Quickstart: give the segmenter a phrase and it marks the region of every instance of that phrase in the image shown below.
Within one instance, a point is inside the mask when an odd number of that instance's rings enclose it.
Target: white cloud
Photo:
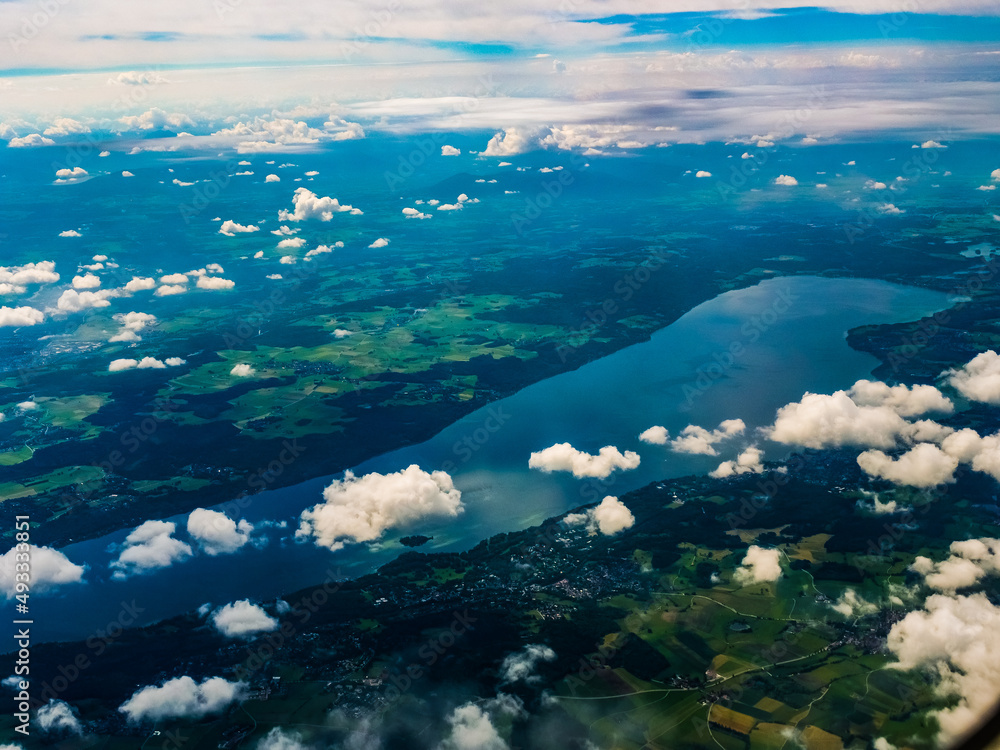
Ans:
[[[170,566],[177,562],[185,560],[192,555],[191,547],[172,536],[176,528],[176,524],[172,522],[150,520],[137,527],[126,537],[118,558],[111,563],[112,578],[120,580]]]
[[[507,684],[519,682],[534,683],[539,681],[540,677],[535,674],[535,670],[539,662],[553,662],[557,657],[556,652],[547,645],[535,644],[529,644],[520,651],[507,655],[501,665],[500,670],[500,676],[503,684]]]
[[[936,674],[938,681],[935,691],[943,698],[958,698],[956,705],[933,712],[941,731],[939,741],[942,746],[950,744],[975,727],[991,712],[1000,689],[1000,607],[995,606],[982,592],[967,596],[931,595],[924,603],[923,609],[912,611],[892,626],[887,639],[888,650],[899,659],[893,666],[902,669],[921,669]]]
[[[984,538],[953,542],[949,547],[950,557],[938,563],[924,556],[917,556],[911,568],[924,576],[925,583],[930,587],[939,591],[952,592],[975,585],[985,576],[1000,574],[1000,539]]]
[[[193,128],[197,125],[190,117],[181,113],[169,113],[154,107],[139,115],[134,116],[130,115],[119,118],[119,122],[128,130],[143,130],[166,129],[177,131],[187,127]]]
[[[135,175],[131,171],[125,170],[121,173],[122,178],[123,177],[134,177]]]
[[[994,182],[1000,182],[1000,168],[994,169],[991,173],[991,180]]]
[[[463,511],[460,491],[454,487],[451,477],[443,471],[426,472],[414,464],[398,472],[387,474],[372,473],[359,477],[348,471],[343,479],[333,481],[323,492],[324,502],[302,512],[296,536],[300,538],[313,538],[316,544],[334,550],[342,548],[346,542],[376,542],[388,528],[408,526],[427,517],[455,518]]]
[[[641,461],[637,453],[630,451],[621,452],[617,447],[609,446],[602,447],[596,456],[575,449],[569,442],[554,445],[541,451],[531,453],[528,464],[530,468],[538,469],[546,473],[557,471],[568,471],[578,478],[592,477],[605,478],[618,469],[629,470],[637,468]]]
[[[538,138],[539,132],[535,130],[525,130],[517,127],[513,127],[497,133],[490,139],[485,149],[480,154],[484,156],[511,156],[532,150],[538,147]]]
[[[0,267],[0,294],[24,294],[28,285],[39,285],[53,283],[60,279],[59,274],[54,271],[55,265],[54,261],[41,261],[29,263],[19,266]]]
[[[187,285],[164,285],[157,288],[153,295],[159,297],[183,294],[189,291]]]
[[[281,264],[290,265],[294,264],[298,261],[294,256],[290,255],[286,255],[279,258],[279,263]]]
[[[752,544],[748,550],[741,564],[736,570],[734,576],[734,582],[742,586],[758,583],[777,581],[782,575],[780,564],[780,552],[776,549],[767,549]]]
[[[707,178],[712,176],[711,172],[703,170],[698,170],[695,175],[698,178]]]
[[[989,350],[979,354],[965,365],[957,370],[950,370],[946,373],[948,377],[948,383],[966,398],[972,400],[1000,406],[1000,354],[993,350]]]
[[[463,206],[462,202],[451,204],[441,204],[437,206],[437,210],[442,211],[451,211],[462,210]]]
[[[797,179],[789,175],[779,175],[774,181],[774,185],[789,186],[797,186],[798,184]]]
[[[342,205],[338,199],[329,197],[319,197],[307,188],[301,187],[295,190],[292,200],[294,209],[290,212],[285,209],[279,210],[279,220],[295,222],[311,219],[318,219],[325,222],[331,220],[334,213],[347,212],[353,215],[361,215],[361,211],[349,205]]]
[[[661,426],[653,426],[642,432],[639,436],[639,440],[648,444],[665,445],[669,438],[669,433],[665,427]]]
[[[368,247],[370,249],[375,249],[387,246],[390,242],[390,240],[381,236],[371,243]]]
[[[54,145],[55,141],[38,133],[34,133],[21,137],[14,137],[8,142],[8,147],[13,148],[20,148],[46,146]]]
[[[924,488],[954,482],[954,472],[958,465],[959,461],[935,445],[928,443],[919,443],[895,460],[880,450],[868,450],[858,456],[857,463],[868,475],[902,485]]]
[[[761,474],[764,470],[763,460],[763,451],[755,446],[751,446],[738,455],[737,459],[723,462],[715,469],[708,475],[715,478],[726,478],[747,473]]]
[[[256,746],[254,750],[309,750],[308,746],[303,743],[301,734],[294,732],[287,732],[280,727],[273,727]],[[343,747],[353,750],[380,750],[381,744],[370,745],[362,743],[352,743],[349,736]]]
[[[154,278],[150,277],[145,278],[141,277],[133,276],[131,280],[124,285],[123,290],[128,293],[133,293],[139,291],[148,290],[152,289],[156,286],[156,282]]]
[[[879,212],[889,215],[900,215],[906,213],[905,209],[901,209],[891,203],[879,204],[878,208]]]
[[[432,214],[424,213],[415,208],[409,207],[402,208],[403,215],[410,219],[428,219],[432,218]]]
[[[250,233],[259,231],[259,227],[255,225],[242,225],[232,220],[226,220],[221,225],[218,231],[220,233],[230,237],[234,236],[238,233]]]
[[[45,317],[43,312],[28,306],[14,307],[0,306],[0,327],[13,327],[32,326],[43,322]]]
[[[88,273],[82,276],[78,275],[73,277],[72,282],[72,286],[76,289],[93,289],[98,287],[101,285],[101,281],[99,277],[91,273]]]
[[[116,372],[128,370],[137,368],[138,360],[131,358],[120,358],[110,361],[108,368],[108,372]]]
[[[308,250],[305,256],[307,260],[313,257],[323,254],[329,254],[333,252],[333,248],[326,245],[320,245],[315,248]],[[335,246],[343,247],[343,243],[338,242]]]
[[[83,725],[78,717],[74,708],[64,701],[52,699],[45,705],[37,709],[34,719],[37,726],[46,734],[74,734],[79,736],[83,734]]]
[[[633,514],[616,496],[606,496],[599,505],[580,514],[570,514],[565,517],[564,522],[571,526],[585,524],[590,534],[600,533],[607,536],[616,534],[633,526],[635,520]]]
[[[711,431],[696,425],[690,425],[683,429],[678,437],[670,442],[671,451],[688,454],[716,456],[718,452],[714,446],[718,443],[745,433],[746,424],[740,418],[722,421],[716,430]]]
[[[191,512],[187,521],[187,532],[204,552],[212,556],[236,552],[250,541],[250,537],[255,527],[248,521],[242,518],[238,523],[224,513],[210,509],[198,508]]]
[[[981,185],[976,188],[977,191],[992,191],[996,190],[996,186],[991,184],[989,185]]]
[[[296,248],[303,246],[307,241],[301,237],[293,237],[295,238],[290,238],[279,241],[276,247],[279,249]]]
[[[144,329],[157,323],[157,319],[154,315],[146,313],[133,311],[128,313],[119,313],[114,315],[113,319],[122,326],[121,330],[109,339],[109,342],[131,341],[138,341],[142,338],[137,334]]]
[[[869,179],[864,184],[864,188],[871,190],[884,190],[888,186],[883,182],[877,181]]]
[[[220,677],[207,678],[200,684],[187,675],[166,681],[160,686],[146,686],[134,693],[119,709],[131,723],[180,718],[196,719],[223,711],[234,702],[244,700],[247,690],[246,682],[230,682]]]
[[[226,605],[213,613],[212,622],[217,631],[228,638],[251,638],[260,633],[275,631],[278,627],[278,621],[269,615],[260,607],[247,600],[241,600]]]
[[[879,611],[879,605],[869,602],[859,595],[855,589],[847,588],[841,594],[837,601],[831,605],[832,609],[847,618],[852,619],[872,614]]]
[[[265,183],[280,182],[280,177],[275,174],[268,174],[265,178]]]
[[[44,593],[64,585],[82,583],[85,566],[78,565],[69,560],[63,552],[49,547],[31,545],[31,593]],[[13,598],[16,592],[15,566],[17,551],[16,545],[0,557],[0,589],[8,599]]]
[[[237,377],[251,377],[255,375],[256,371],[250,364],[244,363],[237,363],[230,371],[230,375]]]
[[[924,142],[920,146],[920,148],[925,149],[944,149],[948,147],[938,142],[933,140],[929,140]]]
[[[300,230],[297,228],[291,228],[286,225],[282,225],[276,230],[272,230],[271,234],[278,236],[291,236],[297,234]]]
[[[444,145],[441,149],[441,155],[446,156],[456,156],[461,154],[460,149],[454,147],[449,145]]]
[[[523,718],[525,714],[522,701],[518,698],[508,694],[502,693],[495,698],[477,703],[470,702],[454,709],[447,718],[449,733],[442,743],[439,750],[509,750],[509,745],[501,736],[498,726],[506,727],[516,718]]]
[[[117,297],[120,293],[115,290],[102,290],[97,292],[85,291],[79,292],[73,289],[66,289],[56,302],[58,311],[73,313],[92,308],[100,308],[110,306],[109,297]]]
[[[81,167],[75,167],[71,169],[67,168],[61,168],[56,171],[56,183],[68,183],[81,180],[89,176],[89,172]]]
[[[60,232],[58,236],[61,237],[80,237],[83,235],[79,231],[75,230],[65,230]]]
[[[863,379],[856,382],[846,393],[858,406],[888,407],[901,416],[906,418],[924,415],[929,413],[950,414],[954,412],[954,404],[936,388],[929,385],[916,385],[909,387],[905,385],[890,386],[880,381],[871,381]]]
[[[198,289],[211,290],[219,290],[232,289],[235,285],[234,281],[215,276],[203,276],[198,278],[196,285]]]

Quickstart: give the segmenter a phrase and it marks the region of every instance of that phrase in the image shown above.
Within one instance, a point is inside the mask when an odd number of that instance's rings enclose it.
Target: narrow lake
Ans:
[[[772,421],[775,409],[807,392],[831,392],[869,375],[877,360],[847,347],[845,333],[858,325],[913,320],[950,306],[954,301],[946,294],[870,280],[794,277],[770,279],[750,288],[726,293],[698,306],[645,342],[536,384],[457,421],[426,442],[373,458],[354,469],[356,474],[395,471],[415,463],[427,470],[447,468],[463,493],[465,511],[456,521],[426,523],[398,532],[390,530],[381,546],[351,545],[335,553],[292,541],[300,511],[319,502],[329,476],[255,496],[244,514],[252,523],[287,521],[287,528],[268,528],[267,545],[213,558],[201,554],[163,570],[124,581],[111,580],[107,568],[127,530],[63,548],[70,560],[88,566],[85,585],[63,587],[57,595],[31,597],[36,641],[85,639],[118,618],[122,602],[134,602],[142,611],[137,624],[152,622],[211,603],[217,606],[241,598],[264,600],[322,581],[333,570],[340,577],[355,577],[371,571],[404,551],[397,538],[409,532],[435,537],[422,551],[462,550],[495,533],[520,529],[608,494],[618,495],[659,479],[709,471],[750,441],[754,429]],[[528,469],[529,454],[558,442],[570,442],[575,448],[593,453],[606,444],[639,452],[642,462],[638,470],[613,474],[610,481],[578,480],[567,474],[546,474]],[[675,433],[692,423],[712,428],[724,419],[739,417],[748,424],[748,438],[723,447],[719,458],[671,454],[665,447],[641,444],[637,434],[656,423]],[[182,538],[186,516],[176,516]]]

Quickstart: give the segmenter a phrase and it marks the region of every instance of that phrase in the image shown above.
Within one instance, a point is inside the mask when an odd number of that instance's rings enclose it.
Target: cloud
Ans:
[[[121,174],[122,177],[135,177],[134,173],[131,172],[127,170],[123,170]]]
[[[154,107],[139,115],[129,115],[121,117],[118,121],[128,130],[143,130],[166,129],[176,131],[186,128],[193,128],[197,125],[190,117],[181,113],[168,113],[161,109]]]
[[[373,473],[358,477],[348,470],[342,480],[334,480],[323,492],[324,502],[302,512],[297,538],[312,538],[316,544],[334,550],[342,548],[346,542],[376,542],[388,528],[408,526],[426,518],[453,518],[462,513],[461,492],[454,487],[451,477],[443,471],[426,472],[414,464],[398,472],[387,474]]]
[[[900,215],[906,213],[905,209],[901,209],[891,203],[879,204],[878,208],[879,212],[889,215]]]
[[[71,313],[82,311],[86,309],[106,307],[110,305],[108,298],[119,296],[118,290],[101,290],[96,292],[86,291],[79,292],[73,289],[66,289],[57,301],[57,307],[59,311]]]
[[[250,364],[244,363],[237,363],[230,371],[230,375],[237,377],[251,377],[255,375],[256,371]]]
[[[82,276],[74,276],[72,280],[72,284],[75,289],[91,289],[99,287],[101,285],[101,281],[99,277],[91,273],[88,273]]]
[[[935,690],[941,698],[957,699],[957,704],[932,712],[940,727],[939,744],[949,745],[976,726],[991,712],[1000,689],[1000,610],[981,592],[966,596],[932,595],[925,601],[922,609],[911,612],[892,626],[887,638],[887,648],[899,661],[891,666],[901,669],[920,669],[934,673],[939,679]]]
[[[991,180],[994,182],[1000,182],[1000,168],[994,169],[991,173]]]
[[[192,555],[191,546],[171,536],[176,529],[176,524],[172,522],[149,520],[135,529],[126,537],[119,556],[110,566],[113,571],[112,578],[119,580],[171,566],[176,562],[183,561]]]
[[[269,615],[260,607],[247,600],[240,600],[224,606],[212,614],[212,623],[218,632],[226,637],[244,639],[253,637],[260,633],[275,631],[278,627],[278,621]]]
[[[940,562],[935,562],[925,556],[917,556],[911,568],[915,571],[923,575],[926,585],[939,591],[952,592],[975,585],[985,576],[1000,574],[1000,539],[984,538],[953,542],[949,547],[950,557]]]
[[[14,327],[31,326],[42,323],[45,317],[43,312],[28,306],[14,307],[0,306],[0,327]]]
[[[921,442],[894,460],[881,450],[868,450],[858,456],[857,463],[868,475],[902,485],[924,488],[931,487],[954,481],[954,472],[958,465],[959,461],[935,445]]]
[[[353,215],[359,215],[364,212],[349,205],[342,205],[338,199],[329,197],[319,197],[307,188],[301,187],[295,190],[292,200],[293,204],[293,212],[283,209],[279,211],[279,220],[295,222],[311,219],[318,219],[325,222],[330,221],[334,213],[347,212]]]
[[[865,182],[863,188],[871,190],[883,190],[887,187],[884,182],[876,181],[870,179]]]
[[[8,142],[8,147],[13,148],[20,148],[46,146],[54,145],[55,141],[38,133],[34,133],[21,137],[14,137]]]
[[[230,237],[234,236],[238,233],[250,233],[259,231],[259,227],[255,225],[242,225],[232,220],[226,220],[221,225],[218,231],[220,233]]]
[[[142,340],[138,332],[157,323],[157,319],[154,315],[146,313],[133,311],[128,313],[117,313],[112,318],[122,326],[121,330],[110,338],[108,342],[133,342]]]
[[[131,280],[124,285],[123,290],[127,293],[133,293],[138,291],[151,290],[156,286],[156,282],[154,278],[150,277],[145,278],[141,277],[133,276]]]
[[[429,219],[433,217],[432,214],[424,213],[415,208],[409,207],[402,208],[403,215],[410,219]]]
[[[83,235],[79,231],[75,230],[65,230],[60,232],[58,236],[61,237],[80,237]]]
[[[936,141],[932,140],[928,140],[920,144],[920,148],[925,149],[946,149],[946,146]]]
[[[557,471],[568,471],[578,478],[592,477],[605,478],[617,469],[628,470],[638,468],[641,459],[637,453],[630,451],[621,452],[617,447],[609,446],[602,447],[596,456],[575,449],[569,442],[554,445],[539,452],[531,453],[528,464],[530,468],[538,469],[546,473]]]
[[[711,172],[703,170],[698,170],[695,175],[698,178],[707,178],[712,176]]]
[[[203,508],[198,508],[191,512],[187,521],[187,532],[204,552],[212,556],[233,553],[248,543],[255,526],[243,518],[238,523],[221,512]]]
[[[63,552],[49,547],[31,545],[31,593],[44,593],[65,585],[82,583],[85,567],[71,562]],[[15,564],[18,552],[16,547],[13,547],[0,557],[0,589],[9,600],[16,594]]]
[[[80,181],[89,176],[89,172],[81,167],[75,167],[71,169],[67,168],[58,169],[56,172],[56,178],[55,182],[60,184]]]
[[[333,248],[327,245],[320,245],[315,248],[311,249],[304,255],[307,260],[316,256],[323,254],[328,254],[333,252]],[[335,243],[334,247],[343,247],[343,242]]]
[[[485,149],[481,152],[481,156],[510,156],[527,152],[538,147],[539,130],[525,130],[517,127],[513,127],[497,133],[489,140]]]
[[[797,186],[798,182],[796,178],[788,175],[779,175],[774,181],[774,185],[789,186]]]
[[[523,705],[520,699],[514,696],[502,693],[495,698],[479,703],[467,703],[454,709],[447,719],[449,734],[440,745],[440,750],[509,750],[509,746],[498,730],[497,725],[509,725],[513,719],[525,716]]]
[[[851,619],[873,614],[879,611],[879,605],[869,602],[859,595],[855,589],[847,588],[841,594],[837,601],[831,605],[831,608],[842,615],[846,618]]]
[[[572,526],[586,523],[589,533],[594,534],[598,532],[606,536],[610,536],[632,527],[635,521],[634,517],[629,509],[617,497],[606,496],[599,505],[580,514],[570,514],[565,517],[564,522]]]
[[[639,440],[648,444],[665,445],[669,438],[669,433],[665,427],[661,426],[652,426],[639,435]]]
[[[547,645],[529,644],[520,651],[507,655],[500,667],[500,677],[503,684],[507,684],[519,682],[535,683],[540,681],[540,677],[534,673],[539,662],[551,662],[556,660],[557,656],[554,650]]]
[[[441,156],[456,156],[461,154],[460,149],[454,147],[449,145],[444,145],[441,149]]]
[[[34,719],[37,726],[46,734],[74,734],[79,736],[83,735],[83,726],[74,708],[64,701],[52,699],[45,705],[37,709]]]
[[[715,478],[726,478],[742,474],[751,473],[759,474],[764,471],[763,458],[763,451],[755,446],[751,446],[738,455],[737,459],[723,462],[708,475]]]
[[[303,246],[307,241],[301,237],[296,237],[280,240],[276,246],[278,249],[297,248]]]
[[[948,378],[948,383],[967,399],[996,405],[1000,405],[1000,354],[993,350],[989,350],[979,354],[965,365],[957,370],[949,370],[946,374]]]
[[[166,681],[160,686],[146,686],[135,692],[118,710],[125,715],[130,723],[180,718],[196,719],[223,711],[234,702],[245,700],[247,685],[242,682],[229,682],[221,677],[207,678],[200,684],[187,675]]]
[[[920,416],[930,413],[949,414],[954,413],[954,404],[935,387],[928,385],[916,385],[909,387],[902,385],[891,386],[879,381],[871,381],[862,379],[856,382],[847,392],[850,398],[859,406],[888,407],[904,418]]]
[[[255,750],[308,750],[307,746],[302,742],[302,736],[296,732],[286,732],[280,727],[273,727],[256,746]],[[380,745],[373,746],[363,745],[356,746],[348,742],[343,746],[352,750],[379,750]]]
[[[198,278],[196,285],[198,289],[211,290],[221,290],[232,289],[235,285],[234,281],[218,277],[203,276]]]
[[[780,552],[776,549],[767,549],[752,544],[748,550],[740,566],[736,570],[734,576],[734,582],[742,586],[758,583],[778,581],[782,574],[780,563]]]
[[[188,287],[185,285],[164,285],[157,288],[153,295],[159,297],[183,294],[188,292]]]
[[[390,240],[381,236],[371,243],[368,247],[370,249],[375,249],[387,246],[390,242]]]
[[[58,282],[61,276],[54,271],[55,264],[52,260],[28,263],[20,266],[0,266],[0,294],[24,294],[28,285],[40,285]]]
[[[670,447],[673,452],[688,454],[716,456],[718,452],[714,446],[718,443],[745,433],[746,424],[740,419],[732,419],[721,422],[716,430],[711,431],[696,425],[690,425],[683,429],[678,437],[670,442]]]
[[[268,174],[265,178],[265,183],[280,182],[280,177],[275,174]]]

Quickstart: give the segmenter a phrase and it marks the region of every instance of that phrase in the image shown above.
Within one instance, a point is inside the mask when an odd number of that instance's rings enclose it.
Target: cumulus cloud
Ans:
[[[925,583],[930,587],[939,591],[950,592],[973,586],[986,576],[1000,574],[1000,539],[990,538],[980,538],[954,542],[949,546],[950,556],[943,561],[937,562],[923,556],[916,557],[911,569],[924,576]]]
[[[259,231],[259,227],[255,225],[242,225],[232,220],[225,220],[220,226],[219,233],[232,237],[239,233],[251,233]]]
[[[65,585],[82,583],[85,567],[71,562],[63,552],[49,547],[31,545],[31,593],[44,593]],[[0,557],[0,589],[8,599],[13,598],[16,592],[15,565],[17,553],[16,545]]]
[[[929,140],[920,144],[920,148],[925,149],[944,149],[948,147],[934,140]]]
[[[86,291],[78,291],[74,289],[66,289],[57,300],[57,309],[62,312],[73,313],[92,308],[102,308],[110,305],[109,298],[116,297],[120,294],[117,290],[101,290],[96,292]]]
[[[600,533],[607,536],[613,535],[632,527],[635,521],[633,514],[616,496],[606,496],[599,505],[580,514],[570,514],[565,517],[565,523],[572,526],[586,524],[588,530],[591,534]]]
[[[82,276],[78,275],[73,277],[72,282],[72,286],[76,289],[91,289],[99,287],[101,285],[101,281],[99,277],[91,273],[88,273]]]
[[[455,518],[462,512],[461,492],[454,487],[451,477],[443,471],[426,472],[414,464],[398,472],[387,474],[373,473],[358,477],[348,470],[342,479],[333,481],[323,492],[324,502],[302,512],[296,536],[301,539],[313,539],[316,544],[334,550],[342,548],[346,542],[376,542],[388,528],[408,526],[425,518]]]
[[[299,248],[305,244],[306,240],[301,237],[282,239],[276,246],[279,249]]]
[[[43,322],[45,317],[43,312],[29,306],[22,306],[13,308],[5,306],[0,306],[0,327],[13,327],[32,326]]]
[[[698,170],[695,175],[698,178],[707,178],[712,176],[711,172],[703,170]]]
[[[779,408],[774,424],[765,430],[770,439],[779,443],[816,449],[851,446],[891,449],[911,428],[891,405],[867,406],[857,404],[846,391],[838,391],[831,395],[807,393],[798,401]]]
[[[936,691],[942,698],[957,699],[956,704],[932,713],[940,726],[940,739],[942,746],[950,744],[978,725],[993,708],[997,696],[1000,692],[1000,610],[981,592],[966,596],[930,595],[921,609],[913,611],[892,626],[887,639],[888,650],[899,660],[893,666],[902,669],[917,669],[932,670],[938,677]]]
[[[74,708],[64,701],[52,699],[45,705],[37,709],[34,719],[36,724],[44,733],[58,735],[74,734],[79,736],[83,734],[83,725]]]
[[[213,613],[212,618],[212,623],[216,630],[225,637],[242,639],[251,638],[261,633],[275,631],[278,626],[278,621],[269,615],[260,607],[247,600],[240,600],[224,606]]]
[[[862,379],[856,382],[847,392],[850,398],[860,406],[887,406],[901,416],[907,418],[924,415],[929,413],[950,414],[954,412],[954,404],[936,388],[929,385],[916,385],[909,387],[902,385],[891,386],[879,381],[871,381]]]
[[[648,444],[665,445],[669,438],[669,433],[665,427],[661,426],[653,426],[642,432],[639,436],[639,440]]]
[[[234,281],[215,276],[200,276],[196,284],[197,288],[205,290],[221,290],[232,289],[235,285]]]
[[[497,133],[489,140],[485,149],[481,152],[481,156],[511,156],[529,151],[539,146],[538,131],[532,130],[526,130],[514,127]]]
[[[130,115],[119,118],[119,122],[128,130],[143,130],[166,129],[176,131],[186,127],[193,128],[197,125],[190,117],[181,113],[168,113],[161,109],[154,107],[139,115]]]
[[[199,507],[189,515],[187,522],[187,532],[203,551],[212,556],[233,553],[248,543],[255,526],[243,518],[238,523],[224,513]]]
[[[390,243],[389,239],[382,237],[378,238],[370,244],[369,244],[368,248],[373,249],[381,248],[386,246]]]
[[[747,427],[742,419],[732,419],[721,422],[716,430],[711,431],[696,425],[690,425],[682,430],[679,436],[670,442],[671,450],[679,453],[714,456],[719,454],[714,446],[720,442],[735,437],[744,433]]]
[[[780,552],[776,549],[767,549],[752,544],[748,550],[741,564],[736,570],[734,576],[734,581],[742,586],[758,583],[778,581],[782,574],[780,563]]]
[[[251,377],[256,374],[256,370],[249,364],[245,363],[237,363],[230,371],[230,375],[237,377]]]
[[[208,678],[199,684],[188,675],[166,681],[160,686],[146,686],[134,693],[118,710],[125,715],[130,723],[181,718],[195,719],[223,711],[234,702],[243,700],[247,692],[247,684],[242,682],[230,682],[221,677]]]
[[[630,451],[621,452],[616,446],[603,446],[596,456],[580,451],[567,442],[553,445],[541,451],[531,453],[528,464],[530,468],[538,469],[546,473],[557,471],[568,471],[578,478],[592,477],[605,478],[618,469],[629,470],[637,468],[641,462],[638,453]]]
[[[176,524],[172,522],[149,520],[133,530],[126,538],[118,558],[109,565],[113,571],[112,578],[120,580],[170,566],[176,562],[183,561],[192,555],[191,547],[172,536],[176,528]]]
[[[449,145],[444,145],[441,149],[441,155],[446,156],[456,156],[461,154],[460,149]]]
[[[280,182],[280,177],[275,174],[268,174],[265,178],[265,182],[268,183],[276,182]]]
[[[519,682],[534,683],[540,681],[540,677],[534,673],[539,662],[553,662],[557,657],[556,652],[547,645],[529,644],[523,650],[507,655],[500,667],[500,676],[503,684],[507,684]]]
[[[424,213],[415,208],[409,207],[402,208],[402,214],[409,219],[429,219],[433,217],[433,214]]]
[[[956,370],[950,370],[946,373],[948,383],[967,399],[996,405],[1000,405],[1000,354],[993,350],[989,350],[979,354],[964,366]]]
[[[8,147],[13,148],[23,148],[55,145],[55,141],[38,133],[32,133],[21,137],[14,137],[9,140]]]
[[[59,274],[54,271],[55,264],[52,260],[28,263],[20,266],[0,266],[0,295],[15,294],[24,294],[28,285],[42,285],[57,282],[60,278]]]
[[[55,183],[60,184],[75,182],[83,180],[85,178],[89,177],[89,173],[81,167],[75,167],[71,169],[67,168],[58,169],[56,172],[56,178]]]
[[[751,446],[738,455],[735,460],[724,461],[716,469],[708,474],[715,478],[726,478],[742,474],[751,473],[759,474],[764,471],[763,458],[763,451],[755,446]]]
[[[307,746],[302,741],[302,736],[296,732],[287,732],[280,727],[273,727],[256,746],[256,750],[307,750]],[[356,750],[380,750],[377,746],[370,747],[366,745],[356,747],[348,742],[344,746]]]
[[[787,186],[798,186],[798,180],[792,176],[788,175],[780,175],[774,179],[774,185]]]
[[[185,285],[162,285],[155,290],[154,296],[162,297],[183,294],[188,292],[188,287]]]
[[[163,284],[173,285],[180,284],[186,284],[188,281],[188,275],[181,273],[176,273],[165,275],[160,277],[160,282]]]
[[[80,237],[83,235],[79,231],[75,230],[64,230],[59,233],[58,237]]]
[[[292,200],[294,209],[290,212],[285,209],[279,210],[279,220],[295,222],[311,219],[318,219],[325,222],[330,221],[334,213],[346,212],[353,215],[359,215],[363,212],[351,206],[341,204],[338,199],[329,197],[320,197],[306,188],[300,187],[295,190]]]
[[[113,319],[122,326],[119,332],[112,336],[108,342],[135,342],[141,340],[140,332],[146,328],[157,324],[157,319],[154,315],[146,313],[132,311],[134,312],[114,314]]]
[[[449,733],[441,744],[441,750],[509,750],[509,744],[501,737],[499,726],[509,725],[513,719],[524,716],[523,704],[520,699],[510,695],[502,693],[496,698],[478,703],[467,703],[453,710],[448,717]]]
[[[185,360],[177,357],[168,358],[165,362],[153,357],[146,356],[140,359],[128,358],[124,358],[116,359],[109,363],[108,372],[115,372],[136,369],[163,369],[167,367],[179,366],[185,363]]]
[[[150,277],[145,278],[141,277],[133,276],[131,280],[124,285],[123,291],[130,294],[139,291],[150,290],[156,287],[156,282],[154,278]]]
[[[841,593],[836,602],[831,605],[832,609],[847,618],[852,619],[872,614],[879,611],[879,607],[876,603],[869,602],[859,595],[855,589],[847,588]]]
[[[921,442],[894,460],[881,450],[868,450],[858,456],[857,463],[868,475],[902,485],[924,488],[931,487],[954,481],[954,472],[958,465],[959,461],[935,445]]]

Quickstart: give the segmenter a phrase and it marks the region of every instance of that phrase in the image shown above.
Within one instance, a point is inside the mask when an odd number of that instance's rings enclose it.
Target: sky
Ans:
[[[717,140],[869,138],[891,132],[907,137],[974,137],[997,132],[996,104],[1000,99],[995,73],[1000,55],[1000,6],[992,0],[836,0],[820,7],[791,0],[682,0],[659,3],[637,0],[559,0],[463,5],[436,0],[276,4],[262,0],[182,0],[137,6],[117,0],[0,0],[0,30],[8,42],[0,62],[1,138],[14,147],[63,143],[95,133],[131,141],[181,133],[185,148],[254,143],[294,149],[374,131],[400,132],[490,130],[512,132],[493,149],[500,155],[529,147],[592,148],[622,143],[638,146]]]

